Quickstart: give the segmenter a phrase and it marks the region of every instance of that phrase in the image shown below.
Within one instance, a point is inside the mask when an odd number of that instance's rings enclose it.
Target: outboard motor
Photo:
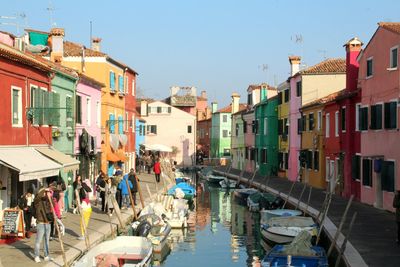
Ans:
[[[134,235],[134,236],[138,236],[147,237],[151,230],[152,226],[147,220],[141,222],[140,223],[135,230]]]

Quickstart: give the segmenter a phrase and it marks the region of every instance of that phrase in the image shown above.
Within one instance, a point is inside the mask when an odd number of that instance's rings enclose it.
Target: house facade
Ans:
[[[358,85],[362,91],[361,103],[356,105],[356,112],[358,116],[357,130],[361,132],[361,153],[360,157],[361,185],[361,201],[379,208],[393,210],[392,203],[395,190],[399,190],[400,172],[399,160],[400,156],[398,102],[400,85],[398,64],[399,58],[400,28],[400,23],[378,23],[378,28],[365,48],[358,57],[359,64]]]
[[[212,124],[211,118],[207,118],[209,119],[197,120],[197,151],[203,151],[203,153],[208,159],[210,156],[210,146],[211,126],[211,122]]]
[[[277,111],[278,127],[277,125],[278,135],[278,177],[288,177],[288,172],[289,150],[289,113],[290,91],[290,84],[286,81],[279,85],[277,89],[278,93],[277,99],[278,99]]]
[[[125,149],[125,154],[128,160],[125,164],[125,170],[128,172],[131,168],[136,169],[135,165],[136,153],[139,150],[136,150],[136,116],[136,83],[137,73],[128,68],[125,69],[124,82],[125,115],[124,116],[124,131],[127,138],[127,143]]]
[[[211,138],[210,142],[211,144],[211,158],[215,158],[230,157],[231,153],[231,113],[232,109],[230,105],[216,111],[217,105],[216,103],[212,103],[212,115]]]

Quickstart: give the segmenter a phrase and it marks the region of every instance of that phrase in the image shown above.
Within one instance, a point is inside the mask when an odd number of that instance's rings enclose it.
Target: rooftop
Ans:
[[[395,33],[400,34],[400,22],[379,22],[378,24],[379,26]]]
[[[342,74],[346,73],[346,63],[345,59],[339,58],[333,58],[331,59],[327,59],[313,66],[307,68],[297,73],[302,74],[327,74],[338,73]]]

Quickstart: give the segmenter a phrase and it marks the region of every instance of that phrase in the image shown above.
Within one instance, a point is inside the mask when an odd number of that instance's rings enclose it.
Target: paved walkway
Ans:
[[[53,262],[44,262],[42,257],[42,263],[35,263],[32,256],[35,239],[35,234],[29,239],[24,239],[8,245],[0,245],[0,266],[8,267],[9,266],[63,266],[63,260],[59,241],[50,241],[50,255],[53,259]],[[63,238],[64,248],[67,260],[69,265],[86,250],[85,241],[76,239],[80,233],[80,215],[69,213],[63,221],[66,228],[66,232]],[[101,242],[111,236],[111,230],[109,216],[101,212],[101,205],[96,206],[92,205],[93,212],[89,222],[88,231],[91,246]],[[154,175],[143,174],[139,174],[139,179],[143,194],[145,205],[150,201],[149,192],[146,185],[149,187],[151,195],[162,189],[162,182],[156,187]],[[122,215],[124,224],[129,223],[133,217],[133,212],[131,208],[127,210],[122,210]],[[115,232],[119,222],[115,215],[111,217],[113,230]],[[140,203],[139,194],[137,194],[138,203]]]
[[[396,243],[396,235],[397,231],[395,221],[395,215],[390,212],[378,209],[368,205],[355,201],[353,201],[343,228],[342,233],[346,234],[352,217],[354,212],[358,213],[349,238],[351,244],[347,246],[345,255],[347,264],[351,266],[387,266],[400,267],[400,247]],[[328,236],[333,237],[340,222],[348,201],[349,200],[334,194],[328,214],[328,223],[326,226]],[[290,190],[292,183],[286,179],[280,178],[270,178],[266,187],[267,178],[257,175],[253,179],[253,185],[274,193],[279,193],[283,196],[287,196]],[[313,188],[308,212],[313,215],[317,214],[322,207],[325,196],[325,191]],[[296,205],[300,196],[304,184],[296,183],[292,192],[290,200],[291,204]],[[234,179],[238,179],[240,171],[231,169],[229,176]],[[241,183],[248,183],[252,175],[249,173],[245,173]],[[302,202],[308,202],[308,187],[301,199]],[[222,175],[226,168],[217,168]],[[337,245],[342,243],[343,237],[342,235]],[[306,204],[302,203],[301,208],[306,209]]]

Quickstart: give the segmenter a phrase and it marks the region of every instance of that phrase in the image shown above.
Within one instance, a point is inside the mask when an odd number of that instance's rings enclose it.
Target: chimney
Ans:
[[[143,117],[147,117],[148,115],[148,105],[147,100],[141,100],[140,116],[141,115]]]
[[[201,97],[206,100],[207,98],[207,96],[206,91],[201,91]]]
[[[211,111],[210,107],[207,106],[205,110],[205,119],[207,119],[211,118]]]
[[[51,48],[50,60],[53,62],[57,63],[61,63],[63,56],[63,45],[65,33],[63,28],[52,28],[50,32]]]
[[[289,56],[289,61],[291,65],[291,76],[295,75],[298,71],[299,73],[300,68],[300,64],[301,58],[300,56]]]
[[[239,111],[239,107],[240,95],[236,93],[233,93],[231,97],[232,97],[232,101],[231,105],[232,107],[232,111],[231,113],[233,114]]]
[[[101,48],[100,44],[102,40],[103,39],[99,38],[95,37],[96,38],[92,38],[91,48],[92,50],[100,52],[100,48]]]
[[[357,85],[358,75],[359,64],[357,60],[357,58],[361,50],[361,48],[363,44],[357,37],[353,37],[355,38],[350,39],[344,46],[346,50],[346,89],[350,91],[355,90],[357,89]]]
[[[212,109],[211,107],[211,112],[214,113],[217,111],[217,106],[218,108],[217,103],[218,102],[213,102],[211,103]]]

